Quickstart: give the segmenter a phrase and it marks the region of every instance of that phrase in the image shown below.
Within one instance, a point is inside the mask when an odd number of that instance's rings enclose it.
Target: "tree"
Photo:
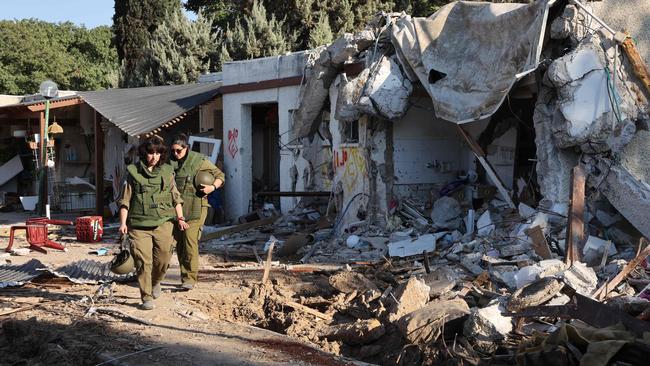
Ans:
[[[76,26],[69,22],[56,24],[32,19],[14,21],[0,21],[0,90],[0,94],[31,94],[36,93],[41,82],[47,79],[55,81],[61,90],[95,90],[117,86],[118,63],[116,50],[111,46],[112,33],[109,27],[102,26],[91,29]]]
[[[282,54],[290,51],[295,50],[296,34],[287,30],[285,24],[285,20],[278,20],[272,13],[269,17],[262,3],[255,0],[250,15],[244,15],[241,20],[237,19],[232,27],[227,27],[223,41],[221,52],[220,62],[227,61],[233,59],[238,60],[264,57]]]
[[[333,35],[332,30],[330,26],[327,14],[325,12],[321,12],[319,16],[318,21],[313,29],[309,33],[310,41],[309,39],[308,48],[314,48],[323,45],[331,43],[333,40]]]
[[[136,73],[142,68],[143,56],[143,51],[147,46],[151,36],[164,21],[167,14],[172,14],[181,8],[180,0],[115,0],[115,12],[113,18],[113,29],[115,34],[114,43],[117,49],[120,65],[120,86],[125,87],[145,86],[139,83],[143,80]]]
[[[179,8],[171,14],[153,33],[147,45],[143,50],[143,59],[138,64],[132,79],[136,84],[145,85],[155,85],[180,84],[197,81],[200,75],[209,71],[210,57],[210,52],[216,44],[216,35],[211,33],[211,22],[200,13],[196,21],[190,21]]]

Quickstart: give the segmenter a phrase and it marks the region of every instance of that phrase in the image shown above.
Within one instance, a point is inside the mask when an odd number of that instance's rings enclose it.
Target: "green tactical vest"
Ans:
[[[192,151],[188,151],[188,154],[180,168],[179,167],[178,161],[171,161],[176,174],[175,178],[177,187],[181,194],[184,202],[183,205],[183,215],[187,221],[192,220],[199,219],[204,199],[196,194],[201,193],[194,187],[194,178],[198,171],[205,157],[203,154]]]
[[[168,163],[149,171],[141,161],[138,166],[132,164],[127,167],[127,170],[133,180],[133,187],[128,216],[130,224],[135,227],[156,227],[167,221],[173,220],[175,216],[175,212],[171,194],[173,174],[173,169]]]

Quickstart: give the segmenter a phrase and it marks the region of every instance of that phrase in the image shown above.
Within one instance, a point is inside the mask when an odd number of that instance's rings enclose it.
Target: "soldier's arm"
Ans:
[[[208,160],[204,159],[199,169],[201,171],[207,171],[211,173],[215,177],[215,181],[213,182],[213,186],[217,189],[221,187],[225,182],[225,174],[221,170]]]

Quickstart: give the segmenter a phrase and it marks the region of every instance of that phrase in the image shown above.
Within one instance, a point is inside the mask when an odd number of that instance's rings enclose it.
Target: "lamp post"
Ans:
[[[47,149],[49,138],[48,128],[49,120],[49,115],[50,99],[55,98],[58,94],[58,88],[57,84],[50,80],[46,80],[40,84],[39,92],[45,99],[45,107],[44,126],[42,126],[41,145],[41,177],[40,182],[42,194],[39,197],[39,211],[42,215],[44,207],[44,213],[47,218],[50,218],[49,190],[48,185],[48,166]]]

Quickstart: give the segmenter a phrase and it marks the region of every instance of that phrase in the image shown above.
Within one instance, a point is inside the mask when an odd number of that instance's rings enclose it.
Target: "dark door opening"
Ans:
[[[253,179],[252,186],[253,195],[255,198],[256,193],[262,191],[280,191],[280,160],[279,137],[278,108],[277,103],[271,103],[269,104],[257,104],[252,106],[252,159]],[[279,209],[279,197],[269,199]]]

